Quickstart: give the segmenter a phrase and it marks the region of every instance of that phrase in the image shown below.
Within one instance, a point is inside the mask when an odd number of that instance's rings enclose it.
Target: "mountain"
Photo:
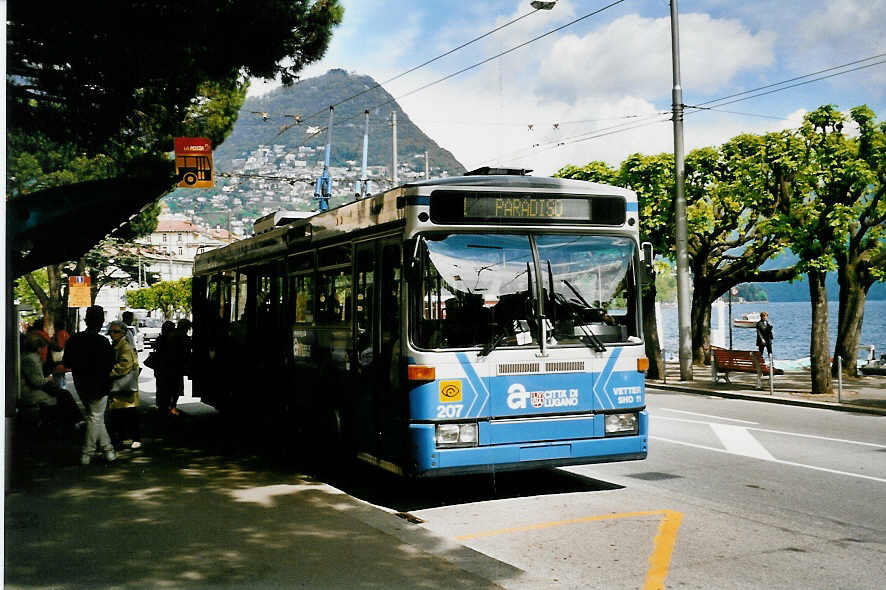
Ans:
[[[215,169],[224,173],[232,169],[233,159],[246,158],[260,145],[283,145],[286,152],[297,153],[299,147],[315,147],[314,160],[323,158],[330,106],[356,95],[361,95],[334,108],[331,166],[347,166],[349,161],[359,167],[362,161],[364,126],[364,110],[370,107],[368,166],[391,166],[392,156],[391,111],[397,112],[398,162],[411,164],[414,169],[424,170],[423,152],[428,151],[432,176],[445,170],[450,175],[459,175],[466,170],[451,154],[422,132],[383,88],[373,88],[377,82],[370,76],[351,74],[341,69],[334,69],[319,77],[303,79],[291,87],[281,87],[259,97],[247,98],[231,134],[214,152]],[[301,123],[295,124],[295,114],[302,118]],[[280,132],[283,125],[292,125],[286,131]]]
[[[318,206],[314,193],[314,182],[323,172],[329,106],[359,95],[335,108],[330,163],[331,191],[330,207],[353,201],[361,172],[364,129],[364,109],[371,106],[367,163],[370,195],[391,187],[392,141],[391,110],[397,112],[398,178],[400,183],[424,177],[424,154],[427,150],[431,177],[460,175],[466,170],[448,150],[442,148],[415,125],[383,88],[373,88],[377,84],[370,76],[353,75],[336,68],[322,76],[305,79],[291,87],[277,89],[263,96],[247,98],[228,139],[214,149],[214,188],[178,188],[162,200],[170,212],[184,217],[201,226],[225,227],[237,235],[251,234],[253,220],[277,210],[310,211]]]
[[[809,301],[809,287],[804,276],[793,282],[770,282],[756,283],[767,292],[769,301]],[[761,267],[765,270],[789,267],[797,262],[798,257],[789,250],[785,250],[781,254],[770,260]],[[839,301],[839,288],[836,272],[828,272],[826,280],[826,288],[828,299],[832,301]],[[873,284],[868,294],[868,300],[886,300],[886,283],[881,282]]]

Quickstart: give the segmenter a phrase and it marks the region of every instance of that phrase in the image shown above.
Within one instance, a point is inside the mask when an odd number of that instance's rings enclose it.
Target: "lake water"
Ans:
[[[801,360],[796,367],[808,366],[811,328],[811,303],[803,302],[732,303],[732,318],[738,318],[745,313],[767,311],[773,328],[773,355],[776,360],[789,361]],[[886,300],[866,302],[862,334],[859,345],[874,345],[878,356],[886,353]],[[662,346],[666,351],[668,360],[675,360],[679,358],[677,315],[677,305],[660,305],[660,330]],[[738,328],[732,327],[732,348],[744,350],[756,350],[756,331],[752,328]],[[833,354],[836,337],[838,301],[829,301],[830,354]],[[729,347],[729,304],[723,306],[724,331],[723,346]],[[719,345],[715,333],[718,326],[718,305],[712,307],[712,344]],[[859,351],[859,358],[866,359],[868,353],[867,349]],[[792,369],[793,363],[782,362],[779,366]]]

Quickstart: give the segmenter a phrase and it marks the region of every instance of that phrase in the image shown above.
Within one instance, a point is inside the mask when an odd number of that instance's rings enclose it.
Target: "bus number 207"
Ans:
[[[446,405],[438,405],[437,412],[437,418],[460,418],[463,410],[463,404],[448,404]]]

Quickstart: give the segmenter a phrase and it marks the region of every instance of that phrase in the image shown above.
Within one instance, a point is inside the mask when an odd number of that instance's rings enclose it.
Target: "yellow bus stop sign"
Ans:
[[[69,286],[68,307],[88,307],[92,305],[91,300],[91,291],[90,287],[91,281],[90,276],[69,276]]]
[[[175,147],[176,171],[179,179],[178,187],[185,188],[210,188],[214,186],[211,141],[207,138],[175,137],[174,141]]]

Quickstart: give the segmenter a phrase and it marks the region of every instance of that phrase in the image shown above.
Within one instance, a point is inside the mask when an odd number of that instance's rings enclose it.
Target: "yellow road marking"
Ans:
[[[514,533],[541,530],[561,526],[624,518],[630,518],[657,515],[662,516],[658,531],[654,540],[653,551],[649,559],[649,565],[643,590],[656,590],[664,588],[664,582],[667,576],[678,530],[682,521],[683,513],[669,510],[653,510],[621,513],[547,522],[456,536],[457,541],[467,541]]]
[[[662,510],[663,517],[660,523],[658,531],[654,541],[653,551],[649,559],[650,566],[644,583],[643,590],[656,590],[663,589],[665,580],[667,576],[678,530],[682,521],[683,513],[669,510]]]

